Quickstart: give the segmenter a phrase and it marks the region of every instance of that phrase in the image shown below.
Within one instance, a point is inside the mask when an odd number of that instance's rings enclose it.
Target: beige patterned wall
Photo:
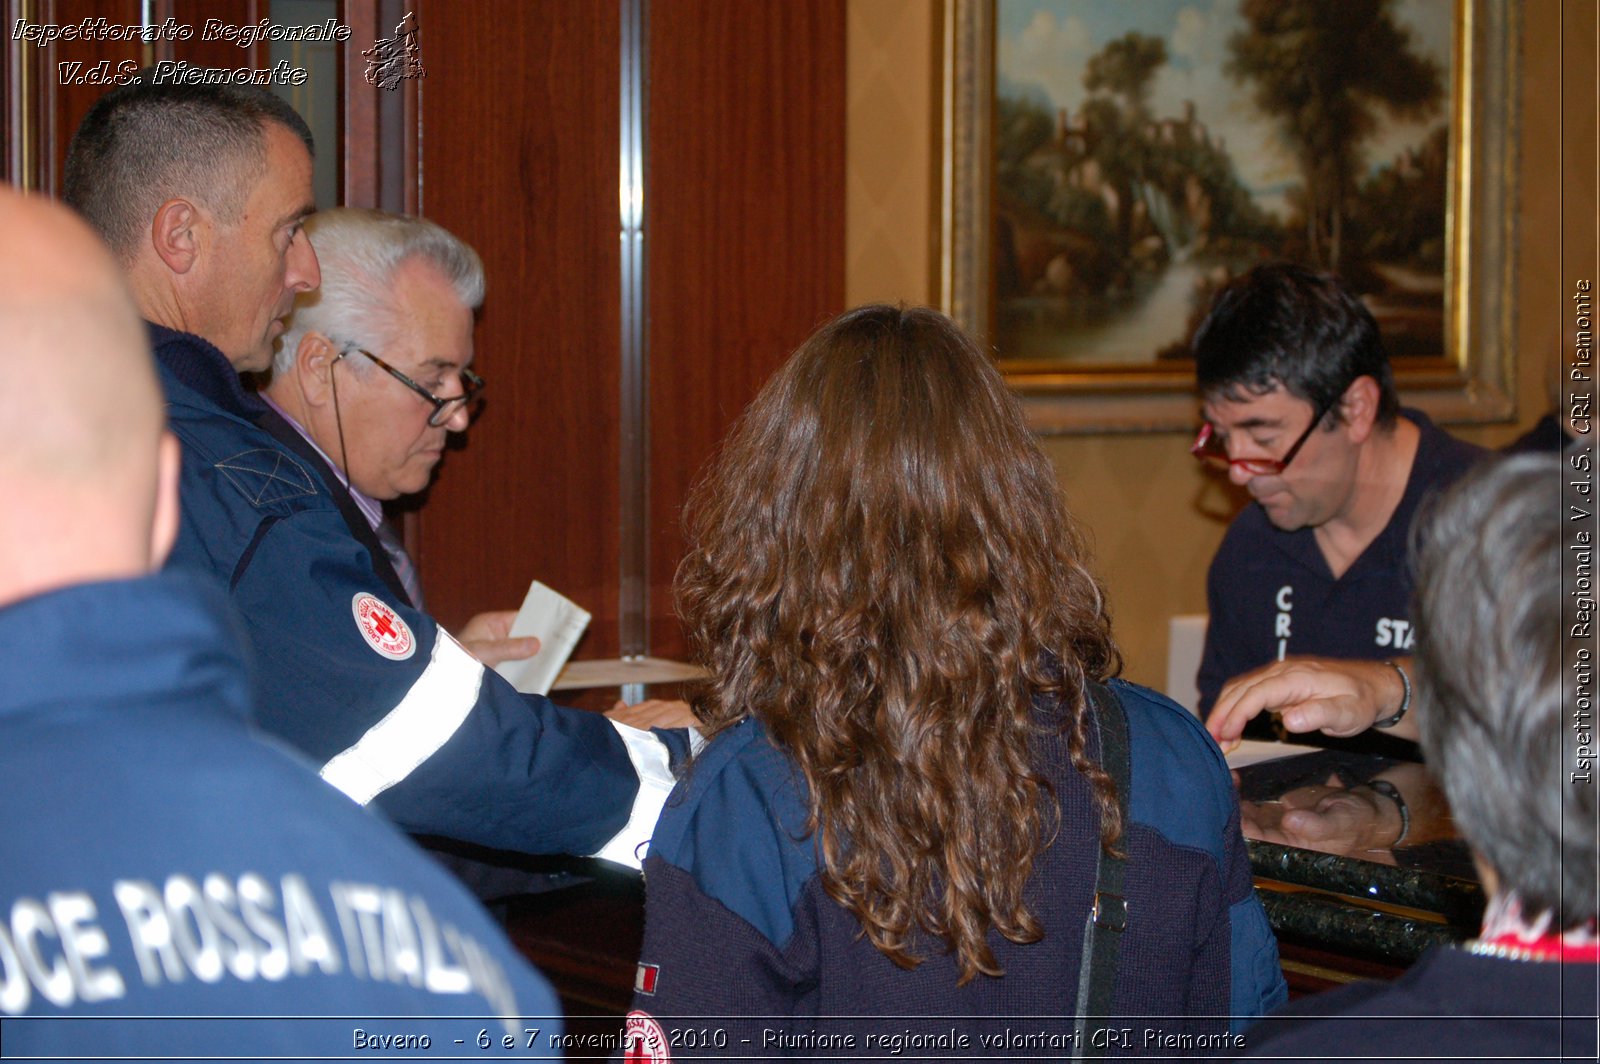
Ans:
[[[937,196],[940,156],[938,129],[941,5],[933,0],[851,0],[848,19],[849,103],[846,293],[851,304],[878,300],[934,303],[937,295]],[[1042,441],[1056,466],[1070,507],[1092,536],[1100,574],[1107,584],[1128,678],[1159,687],[1165,684],[1168,616],[1205,611],[1205,569],[1239,500],[1201,474],[1187,452],[1184,434],[1059,436]],[[1532,0],[1524,5],[1524,72],[1518,285],[1525,302],[1515,330],[1520,340],[1517,423],[1456,429],[1460,436],[1491,446],[1508,441],[1547,408],[1558,325],[1554,300],[1526,300],[1526,293],[1557,291],[1556,234],[1559,229],[1559,124],[1553,109],[1541,105],[1556,95],[1559,8],[1555,0]]]
[[[938,233],[936,224],[939,154],[937,124],[941,95],[938,77],[939,4],[933,0],[851,0],[847,10],[847,178],[846,293],[851,305],[877,301],[927,303],[936,302]]]

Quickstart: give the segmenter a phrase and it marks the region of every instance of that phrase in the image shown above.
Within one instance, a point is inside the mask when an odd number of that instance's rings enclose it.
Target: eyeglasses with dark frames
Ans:
[[[464,392],[458,396],[443,398],[437,396],[376,355],[354,344],[346,344],[335,362],[353,353],[360,353],[434,407],[427,423],[430,427],[441,427],[451,419],[459,407],[464,407],[476,400],[485,386],[485,381],[470,369],[462,368],[459,372]]]
[[[1198,459],[1222,467],[1238,466],[1253,476],[1271,476],[1281,474],[1288,467],[1326,415],[1332,408],[1333,404],[1324,404],[1315,410],[1313,418],[1305,430],[1280,459],[1250,458],[1233,459],[1229,457],[1224,443],[1209,422],[1203,424],[1189,451]]]

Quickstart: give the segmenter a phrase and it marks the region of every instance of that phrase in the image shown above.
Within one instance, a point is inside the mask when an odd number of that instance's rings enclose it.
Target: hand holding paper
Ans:
[[[520,692],[546,695],[590,622],[591,614],[535,579],[531,586],[507,634],[510,638],[532,636],[539,640],[539,650],[532,657],[503,661],[493,667]]]
[[[517,615],[515,610],[499,611],[489,611],[475,615],[455,635],[466,650],[487,666],[494,667],[506,661],[531,658],[540,650],[540,640],[535,637],[510,637],[510,630]]]

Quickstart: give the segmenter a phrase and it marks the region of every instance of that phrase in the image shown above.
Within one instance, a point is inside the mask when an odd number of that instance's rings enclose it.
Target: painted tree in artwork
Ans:
[[[1442,94],[1442,73],[1431,59],[1414,51],[1409,32],[1395,21],[1392,0],[1241,0],[1240,13],[1247,27],[1229,40],[1228,74],[1242,84],[1253,82],[1255,105],[1279,123],[1279,131],[1297,159],[1303,175],[1306,236],[1313,261],[1331,270],[1339,267],[1344,216],[1357,182],[1361,143],[1375,130],[1380,109],[1397,118],[1424,117],[1438,107]]]
[[[1151,82],[1158,68],[1168,60],[1163,39],[1130,31],[1122,37],[1109,42],[1087,65],[1084,80],[1085,87],[1091,92],[1105,91],[1124,97],[1132,111],[1144,117]]]
[[[1150,165],[1150,145],[1143,129],[1149,120],[1147,104],[1152,79],[1168,58],[1164,40],[1132,31],[1108,43],[1088,62],[1082,83],[1091,95],[1084,105],[1084,118],[1096,132],[1090,149],[1117,195],[1117,253],[1127,253],[1135,183],[1144,181]]]

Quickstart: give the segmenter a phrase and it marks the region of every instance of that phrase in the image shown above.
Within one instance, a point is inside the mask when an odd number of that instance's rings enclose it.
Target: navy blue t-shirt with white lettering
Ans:
[[[1344,659],[1381,660],[1410,655],[1415,650],[1410,604],[1414,578],[1409,559],[1410,531],[1420,506],[1431,494],[1452,483],[1486,455],[1482,449],[1449,436],[1418,411],[1407,409],[1401,414],[1419,427],[1420,437],[1406,489],[1388,524],[1342,576],[1335,580],[1310,527],[1286,532],[1273,526],[1260,506],[1252,503],[1234,520],[1210,567],[1207,586],[1209,619],[1205,649],[1197,680],[1200,716],[1207,717],[1222,687],[1235,676],[1287,656],[1318,656]]]

